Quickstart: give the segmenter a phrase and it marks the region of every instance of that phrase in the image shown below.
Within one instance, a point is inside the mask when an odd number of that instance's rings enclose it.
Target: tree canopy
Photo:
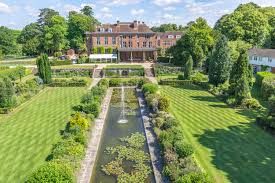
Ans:
[[[185,29],[186,28],[181,25],[178,26],[177,24],[167,23],[169,24],[163,24],[159,26],[155,26],[151,28],[152,30],[152,31],[156,32],[160,32],[175,31],[184,31]]]

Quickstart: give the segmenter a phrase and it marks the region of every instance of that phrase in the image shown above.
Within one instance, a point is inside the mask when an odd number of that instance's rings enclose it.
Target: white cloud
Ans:
[[[144,14],[145,10],[143,9],[132,9],[131,12],[132,15],[135,16],[142,16],[140,15]]]
[[[163,10],[166,11],[172,11],[177,9],[175,7],[167,6],[169,7],[164,7]]]
[[[104,8],[100,9],[100,13],[95,16],[98,18],[112,18],[113,16],[110,9],[107,7],[102,7]]]
[[[11,6],[10,8],[7,4],[0,2],[0,15],[2,13],[7,14],[12,12]]]
[[[100,0],[99,3],[102,4],[106,5],[107,6],[111,6],[113,5],[118,6],[123,5],[123,6],[131,4],[136,4],[141,2],[144,0]]]
[[[29,16],[36,17],[39,15],[39,10],[37,9],[32,8],[32,7],[28,5],[24,7],[24,9],[27,13]]]
[[[152,2],[157,5],[160,6],[165,6],[173,4],[181,3],[183,1],[179,0],[153,0]]]
[[[65,3],[64,8],[66,12],[67,13],[71,11],[80,11],[81,7],[79,7],[75,5],[70,4],[66,4]]]
[[[99,11],[107,13],[111,11],[110,10],[108,7],[104,7]]]

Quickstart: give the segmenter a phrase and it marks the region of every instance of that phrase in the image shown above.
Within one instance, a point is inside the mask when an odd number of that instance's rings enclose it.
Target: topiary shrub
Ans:
[[[181,75],[178,75],[178,80],[184,80],[185,79],[183,74],[179,74]]]
[[[62,164],[55,162],[51,162],[42,166],[30,175],[25,182],[26,183],[47,183],[51,182],[66,183],[71,183],[75,182],[73,172],[71,168],[67,165],[66,164]]]
[[[158,89],[158,85],[157,84],[147,83],[148,84],[144,84],[142,88],[143,93],[148,94],[153,94],[157,93]]]
[[[176,141],[174,145],[175,145],[175,149],[180,158],[185,158],[192,155],[194,153],[194,149],[191,144],[186,143],[182,140],[180,141]]]

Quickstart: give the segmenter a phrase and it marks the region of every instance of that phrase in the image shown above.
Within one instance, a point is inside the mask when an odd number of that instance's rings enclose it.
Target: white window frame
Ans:
[[[170,39],[174,39],[174,35],[168,35],[169,40]]]
[[[181,37],[181,35],[176,35],[176,39],[180,39]]]
[[[268,62],[270,62],[271,63],[273,59],[270,57],[268,57]]]
[[[101,43],[99,35],[97,38],[97,45],[100,45]]]

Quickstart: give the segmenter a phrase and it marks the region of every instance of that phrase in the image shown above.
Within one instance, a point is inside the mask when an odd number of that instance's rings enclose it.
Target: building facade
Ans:
[[[90,58],[97,58],[102,57],[102,59],[109,57],[112,53],[112,58],[116,58],[120,61],[148,61],[157,59],[157,50],[161,48],[166,49],[176,44],[176,41],[181,38],[183,32],[177,32],[155,33],[143,22],[136,21],[132,22],[120,22],[118,20],[116,24],[105,24],[98,26],[94,32],[86,32],[86,42],[88,53],[90,56]]]
[[[266,71],[272,72],[275,73],[275,49],[259,49],[253,48],[248,51],[249,55],[249,61],[253,66],[254,73],[265,70]]]

